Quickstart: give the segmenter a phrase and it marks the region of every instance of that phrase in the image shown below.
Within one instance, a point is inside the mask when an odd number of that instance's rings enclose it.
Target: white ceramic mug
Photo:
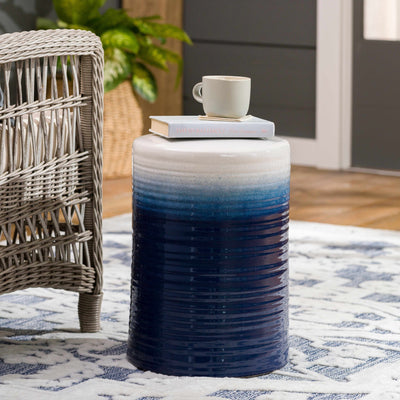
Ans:
[[[203,104],[203,108],[206,115],[212,117],[240,118],[246,115],[248,111],[250,102],[251,82],[250,77],[213,75],[215,76],[203,76],[202,81],[196,84],[193,88],[192,92],[194,99]]]

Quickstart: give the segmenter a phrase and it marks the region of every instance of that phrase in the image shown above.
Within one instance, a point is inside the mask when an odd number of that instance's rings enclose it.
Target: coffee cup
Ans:
[[[249,77],[235,76],[211,75],[202,77],[202,82],[197,83],[193,88],[192,93],[195,100],[203,104],[203,108],[206,115],[212,117],[239,118],[244,117],[248,111],[250,102],[251,80]]]

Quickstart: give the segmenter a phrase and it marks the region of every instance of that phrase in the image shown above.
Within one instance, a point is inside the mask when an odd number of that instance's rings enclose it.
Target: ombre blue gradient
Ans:
[[[224,183],[209,185],[190,185],[157,180],[147,181],[134,174],[133,187],[133,242],[132,291],[128,359],[139,368],[170,375],[213,376],[252,376],[272,371],[286,365],[288,352],[288,236],[289,180],[286,176],[280,180],[256,186],[249,184],[230,186]]]
[[[133,206],[143,210],[156,211],[161,210],[171,216],[175,214],[180,217],[206,219],[243,218],[259,216],[284,211],[289,200],[289,178],[283,179],[279,182],[273,182],[265,183],[261,186],[247,186],[242,183],[240,186],[229,186],[224,184],[202,185],[180,185],[173,182],[150,181],[142,179],[138,175],[134,180]]]

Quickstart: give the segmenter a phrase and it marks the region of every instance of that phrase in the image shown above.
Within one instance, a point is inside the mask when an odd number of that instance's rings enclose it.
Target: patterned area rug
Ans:
[[[290,362],[281,370],[267,375],[251,378],[198,378],[165,376],[137,370],[126,359],[126,348],[130,295],[131,221],[130,214],[104,221],[105,282],[101,332],[97,334],[80,334],[77,329],[77,295],[70,293],[46,289],[31,289],[0,297],[0,399],[7,399],[62,399],[85,398],[89,399],[182,400],[200,399],[261,400],[333,400],[356,399],[375,400],[400,399],[400,232],[373,230],[292,221],[290,227]]]

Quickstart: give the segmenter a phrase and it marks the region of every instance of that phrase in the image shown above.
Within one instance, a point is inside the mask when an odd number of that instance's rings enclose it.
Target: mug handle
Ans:
[[[199,103],[203,103],[202,92],[202,88],[203,84],[204,83],[200,82],[196,84],[195,84],[192,90],[192,94],[195,100],[199,102]]]

